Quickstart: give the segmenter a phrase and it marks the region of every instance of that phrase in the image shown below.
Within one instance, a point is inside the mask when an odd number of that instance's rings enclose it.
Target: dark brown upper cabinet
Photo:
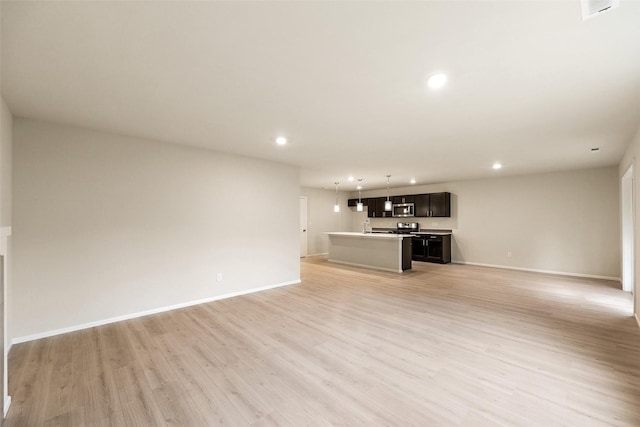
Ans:
[[[443,192],[439,193],[430,193],[430,205],[431,217],[450,217],[450,192]]]
[[[428,217],[430,209],[430,194],[419,194],[414,196],[415,202],[415,206],[414,215],[417,217]]]
[[[450,192],[442,192],[440,193],[432,193],[415,195],[415,217],[450,217]]]
[[[394,205],[395,204],[414,203],[415,201],[415,196],[413,195],[402,195],[400,196],[394,196],[391,198]]]
[[[445,192],[435,193],[411,195],[393,196],[391,200],[393,204],[408,203],[415,203],[415,217],[450,217],[450,193]],[[367,205],[367,216],[370,218],[381,218],[392,217],[392,211],[384,211],[384,204],[387,199],[385,195],[382,197],[361,199],[365,207]],[[355,207],[358,199],[348,199],[348,206]]]
[[[392,211],[384,211],[384,205],[387,198],[385,197],[379,197],[377,198],[371,198],[367,199],[368,205],[367,203],[368,208],[367,213],[369,218],[375,218],[392,217]]]

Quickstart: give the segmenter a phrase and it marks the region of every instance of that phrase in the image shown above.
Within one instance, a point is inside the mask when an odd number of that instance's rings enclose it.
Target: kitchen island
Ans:
[[[355,232],[327,232],[329,239],[329,251],[328,260],[332,262],[396,272],[401,272],[411,269],[411,253],[412,235],[406,234],[382,234]]]

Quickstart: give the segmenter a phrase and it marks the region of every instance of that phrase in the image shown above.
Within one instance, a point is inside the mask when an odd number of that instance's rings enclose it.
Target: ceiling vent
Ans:
[[[586,20],[601,13],[618,7],[620,0],[581,0],[582,18],[584,20]]]

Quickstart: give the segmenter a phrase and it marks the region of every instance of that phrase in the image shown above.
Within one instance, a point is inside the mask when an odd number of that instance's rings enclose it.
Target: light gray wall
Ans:
[[[301,187],[300,191],[300,195],[308,197],[308,256],[328,253],[328,237],[323,233],[333,231],[345,231],[350,229],[351,225],[351,214],[347,206],[348,192],[338,191],[338,202],[340,206],[340,212],[336,214],[333,210],[336,198],[335,190],[328,190],[305,187]]]
[[[390,189],[393,195],[448,191],[452,193],[452,218],[415,218],[422,228],[453,229],[452,260],[457,261],[538,270],[616,278],[620,278],[620,230],[618,172],[616,167],[591,169],[466,181]],[[361,230],[361,224],[367,213],[358,213],[351,207],[352,215],[351,227],[353,231]],[[372,227],[395,227],[396,219],[371,219]],[[386,195],[386,190],[366,192],[367,197]]]
[[[634,164],[633,173],[633,194],[634,214],[633,218],[634,226],[634,285],[635,289],[634,296],[634,314],[640,323],[640,281],[638,278],[640,271],[640,193],[637,188],[640,182],[640,165],[635,163],[635,159],[640,158],[640,126],[630,143],[619,165],[618,172],[618,179],[620,180],[631,164]]]
[[[16,118],[14,125],[14,290],[10,336],[18,339],[169,306],[262,287],[298,281],[300,277],[298,223],[299,173],[297,168],[276,163],[181,146]],[[224,274],[221,282],[216,281],[217,272]]]
[[[10,227],[12,223],[12,140],[13,118],[11,113],[8,107],[2,98],[0,98],[2,120],[0,128],[1,135],[0,150],[0,227]]]
[[[0,227],[7,227],[12,227],[12,140],[13,118],[11,112],[5,103],[3,98],[0,95]],[[9,302],[12,294],[12,261],[13,257],[11,236],[7,236],[6,239],[0,239],[0,252],[5,256],[4,269],[4,292],[3,297],[4,309],[2,310],[4,318],[4,355],[4,370],[3,399],[3,406],[5,411],[8,410],[7,403],[8,390],[7,375],[7,357],[10,340],[8,334],[8,320],[12,312],[12,307]],[[2,230],[6,232],[6,228]]]

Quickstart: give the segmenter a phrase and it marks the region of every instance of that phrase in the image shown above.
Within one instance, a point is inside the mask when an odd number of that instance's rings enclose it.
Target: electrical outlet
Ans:
[[[222,273],[217,273],[217,277],[216,278],[217,282],[221,282],[223,280],[223,276]]]
[[[512,251],[510,250],[507,251],[507,256],[510,257],[512,257]]]

